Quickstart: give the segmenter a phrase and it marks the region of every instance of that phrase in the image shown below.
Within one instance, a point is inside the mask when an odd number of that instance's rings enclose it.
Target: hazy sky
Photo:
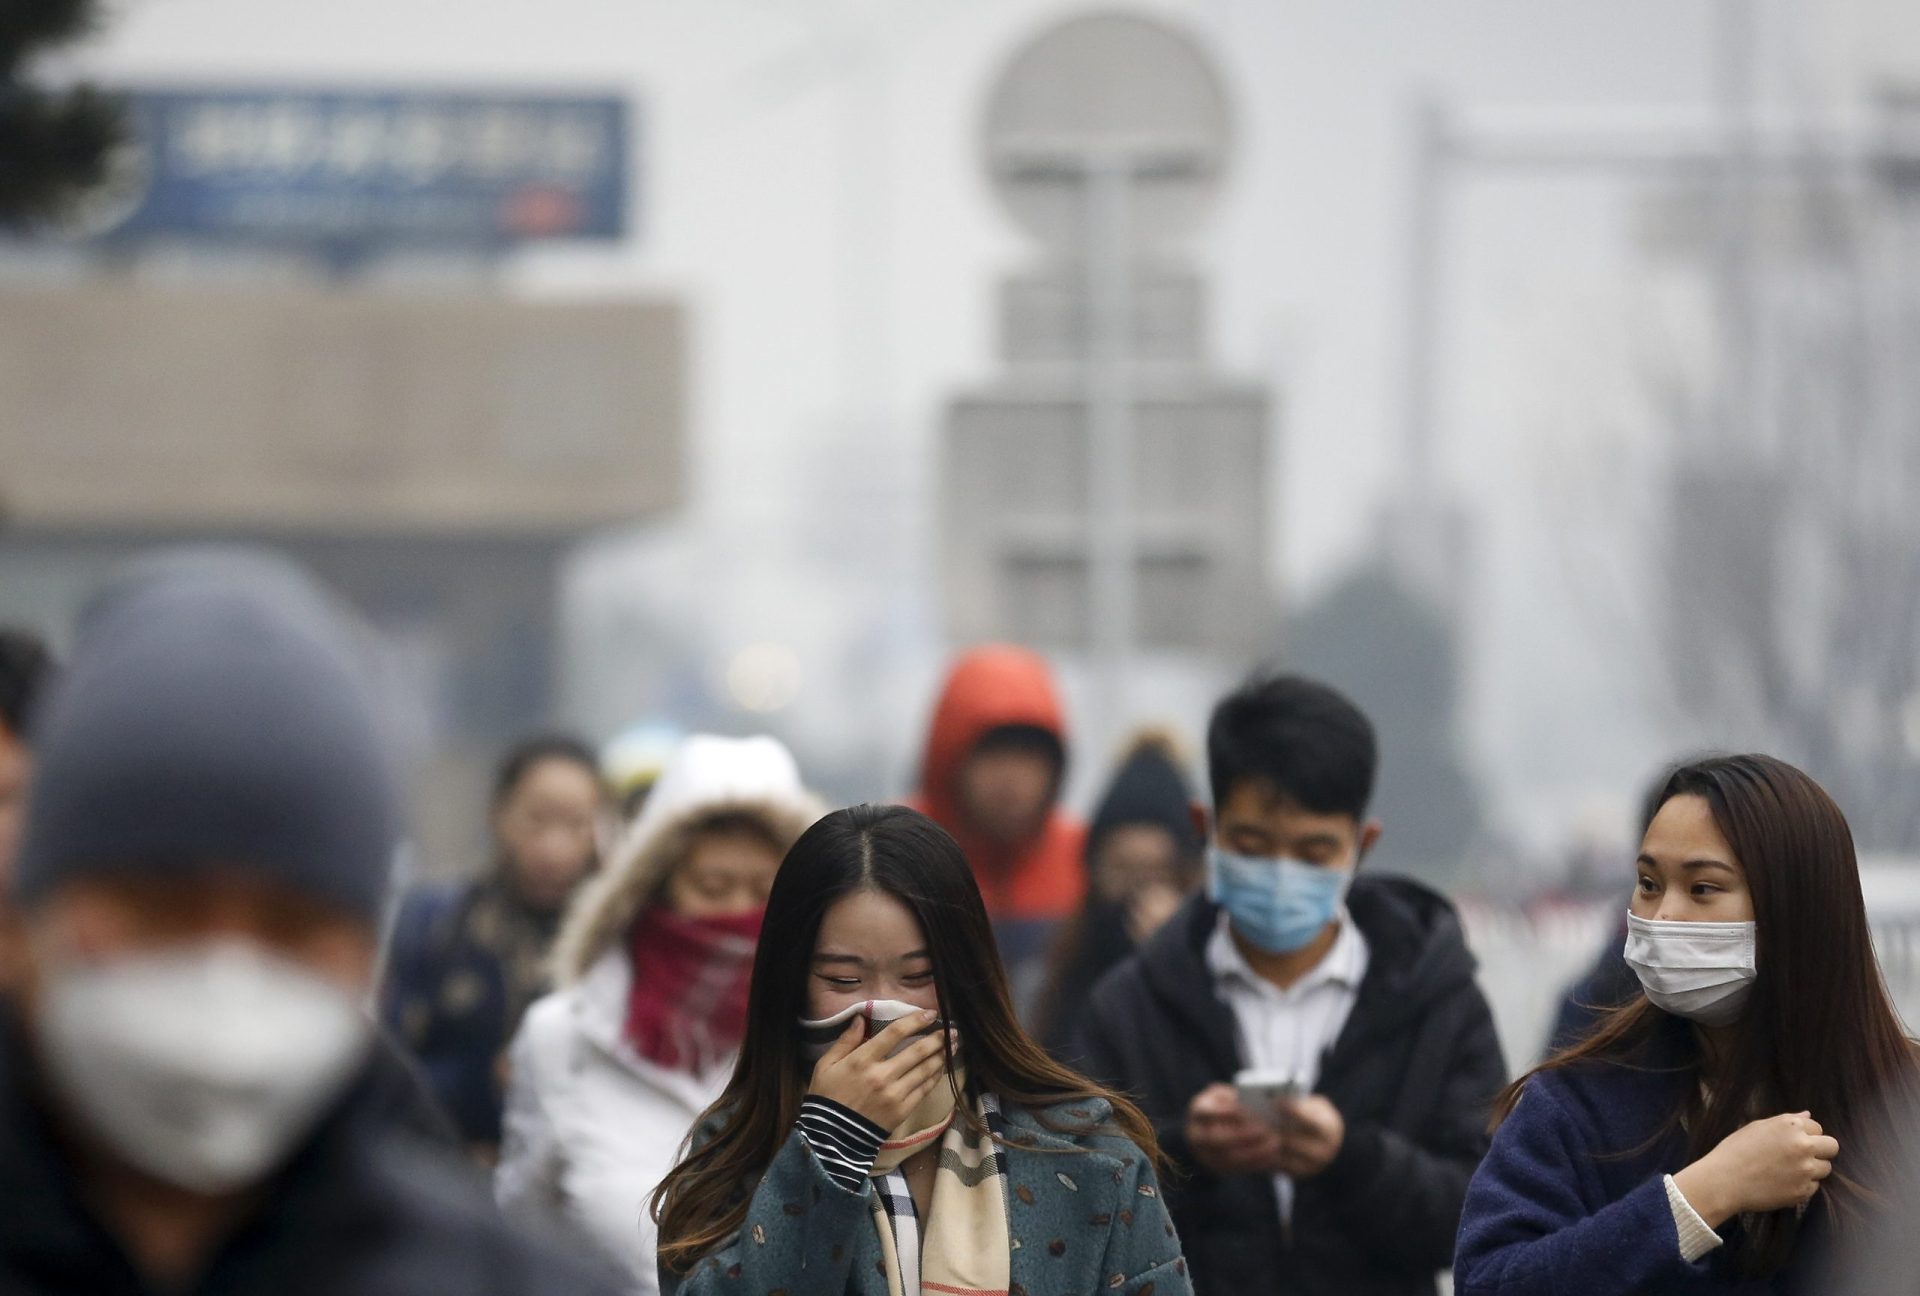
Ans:
[[[1089,5],[1048,0],[712,0],[123,0],[75,63],[105,77],[507,85],[623,90],[643,104],[638,234],[628,246],[526,253],[505,280],[526,294],[659,292],[685,300],[694,319],[694,501],[674,569],[624,543],[598,549],[583,584],[590,597],[687,608],[718,649],[777,638],[812,656],[847,652],[845,613],[863,581],[901,590],[924,584],[931,548],[930,450],[950,394],[994,374],[995,282],[1033,254],[986,193],[976,156],[980,104],[993,74],[1025,36]],[[1397,445],[1409,106],[1423,90],[1456,103],[1543,112],[1701,109],[1712,102],[1715,4],[1699,0],[1404,0],[1191,0],[1129,6],[1186,23],[1217,53],[1234,102],[1238,149],[1221,207],[1190,249],[1211,274],[1213,354],[1221,368],[1274,386],[1283,448],[1274,484],[1273,571],[1290,596],[1311,593],[1364,551]],[[1634,668],[1594,632],[1547,528],[1585,422],[1619,418],[1640,313],[1628,187],[1600,180],[1478,181],[1460,190],[1449,235],[1441,403],[1446,473],[1476,519],[1469,731],[1474,757],[1510,821],[1539,835],[1587,807],[1623,806],[1661,752],[1659,723],[1628,700]],[[1761,3],[1760,90],[1769,97],[1815,107],[1843,101],[1920,49],[1913,19],[1889,2]],[[832,540],[836,517],[852,519],[844,590],[799,598],[781,552],[796,537]],[[876,686],[887,705],[923,704],[933,662],[915,659]],[[930,602],[882,637],[931,646]],[[804,704],[805,724],[826,724],[848,699],[829,688]],[[913,724],[871,739],[904,760]]]

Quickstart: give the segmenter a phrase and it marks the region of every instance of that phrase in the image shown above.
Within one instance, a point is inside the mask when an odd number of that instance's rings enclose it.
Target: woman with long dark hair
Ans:
[[[828,815],[801,837],[782,864],[769,897],[749,994],[747,1031],[730,1084],[694,1134],[690,1151],[653,1196],[663,1291],[695,1294],[784,1290],[792,1296],[915,1296],[922,1291],[1177,1294],[1192,1290],[1154,1175],[1159,1152],[1150,1125],[1132,1104],[1055,1063],[1018,1026],[980,892],[955,841],[929,819],[902,806],[859,806]]]
[[[1915,1088],[1916,1054],[1888,1000],[1871,945],[1851,834],[1839,808],[1811,778],[1775,758],[1749,755],[1705,759],[1679,768],[1668,779],[1638,856],[1625,955],[1644,991],[1610,1014],[1586,1040],[1554,1056],[1501,1095],[1493,1147],[1470,1185],[1455,1260],[1456,1289],[1463,1296],[1815,1290],[1832,1236],[1858,1225],[1903,1158],[1873,1114]]]

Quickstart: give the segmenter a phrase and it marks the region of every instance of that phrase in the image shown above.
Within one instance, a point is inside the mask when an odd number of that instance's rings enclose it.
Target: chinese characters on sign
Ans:
[[[117,242],[161,237],[367,250],[398,244],[482,247],[543,238],[620,238],[628,229],[629,106],[622,98],[450,93],[320,92],[268,89],[133,90],[127,97],[134,142],[119,172],[120,191],[94,231]]]

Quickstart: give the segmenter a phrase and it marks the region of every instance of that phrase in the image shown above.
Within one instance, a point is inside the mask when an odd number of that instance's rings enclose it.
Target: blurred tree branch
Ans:
[[[1627,439],[1589,425],[1552,469],[1562,524],[1557,532],[1575,595],[1640,667],[1647,696],[1692,743],[1768,749],[1807,767],[1841,801],[1863,848],[1920,852],[1920,372],[1910,360],[1920,349],[1919,204],[1891,185],[1798,182],[1762,189],[1752,276],[1753,391],[1731,407],[1752,413],[1738,428],[1721,411],[1711,358],[1647,328],[1629,365],[1646,423],[1639,463],[1597,474],[1595,460],[1620,453]],[[1633,577],[1615,582],[1582,560],[1581,534],[1624,557]]]
[[[25,76],[33,55],[45,46],[76,38],[91,29],[94,17],[92,0],[8,0],[0,6],[0,227],[25,228],[57,219],[77,196],[104,179],[109,155],[124,134],[120,112],[111,100],[86,86],[57,92],[34,85]]]

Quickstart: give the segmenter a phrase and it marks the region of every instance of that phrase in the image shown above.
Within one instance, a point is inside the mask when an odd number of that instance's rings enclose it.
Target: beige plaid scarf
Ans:
[[[895,1164],[875,1172],[877,1192],[872,1201],[872,1212],[881,1247],[889,1296],[1007,1296],[1010,1280],[1010,1233],[1006,1207],[1004,1155],[990,1136],[1000,1133],[1000,1112],[992,1095],[982,1095],[975,1109],[986,1135],[949,1113],[941,1142],[930,1205],[924,1220],[917,1215],[904,1177]]]

